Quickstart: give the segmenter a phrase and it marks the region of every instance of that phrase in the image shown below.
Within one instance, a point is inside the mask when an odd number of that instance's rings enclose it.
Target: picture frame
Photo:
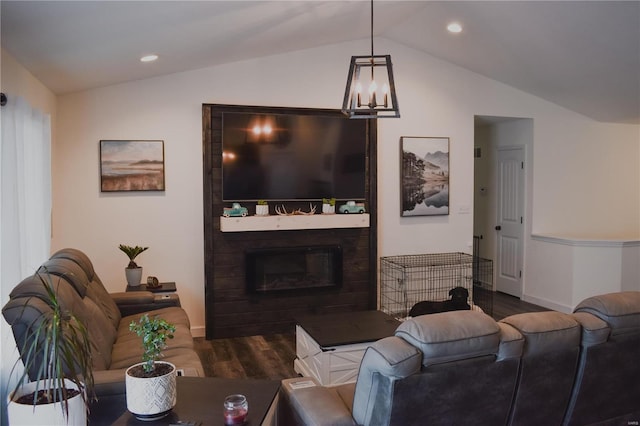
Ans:
[[[445,215],[449,215],[449,137],[409,137],[401,137],[401,162],[400,166],[401,174],[400,184],[401,204],[401,217]]]
[[[101,192],[144,191],[165,191],[164,140],[100,140],[100,166]]]

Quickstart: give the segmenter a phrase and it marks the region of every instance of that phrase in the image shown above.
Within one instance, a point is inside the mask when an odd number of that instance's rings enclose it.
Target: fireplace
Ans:
[[[259,294],[306,291],[310,290],[338,288],[342,285],[342,247],[337,245],[329,246],[295,247],[247,250],[245,254],[246,276],[246,287],[248,293]]]

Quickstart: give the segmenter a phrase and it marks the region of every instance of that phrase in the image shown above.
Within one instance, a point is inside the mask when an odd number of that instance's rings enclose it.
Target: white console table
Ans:
[[[296,327],[296,353],[297,357],[294,362],[294,371],[306,377],[313,377],[323,385],[337,385],[356,381],[360,364],[366,349],[376,341],[382,338],[393,335],[400,322],[394,318],[380,311],[361,311],[336,314],[307,316],[298,319]]]

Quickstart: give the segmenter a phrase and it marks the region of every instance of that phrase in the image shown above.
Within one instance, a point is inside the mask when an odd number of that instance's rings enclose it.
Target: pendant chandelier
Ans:
[[[390,55],[374,55],[373,42],[373,0],[371,0],[371,56],[352,56],[348,76],[342,108],[342,112],[352,118],[371,118],[400,117],[395,88]]]

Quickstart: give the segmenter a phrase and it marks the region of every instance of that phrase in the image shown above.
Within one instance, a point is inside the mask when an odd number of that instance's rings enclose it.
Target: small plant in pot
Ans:
[[[127,409],[136,417],[141,420],[154,420],[167,416],[175,405],[177,397],[176,390],[176,380],[177,372],[175,366],[171,363],[158,360],[163,356],[162,351],[166,346],[166,340],[172,338],[175,331],[175,326],[158,317],[150,318],[148,314],[143,314],[138,322],[132,321],[129,326],[130,330],[142,338],[143,353],[142,357],[143,361],[128,368],[125,375]]]
[[[148,249],[148,247],[131,246],[120,244],[119,249],[125,253],[128,257],[130,261],[125,270],[126,277],[128,285],[132,287],[138,286],[141,284],[142,272],[142,267],[138,266],[135,261],[135,258],[140,254]]]
[[[56,283],[64,278],[58,277],[51,277],[44,267],[33,276],[42,284],[42,289],[35,288],[34,295],[41,307],[34,309],[30,298],[24,305],[12,307],[19,310],[17,324],[27,318],[31,326],[16,333],[16,341],[21,341],[20,354],[24,369],[19,375],[17,383],[9,396],[8,410],[9,424],[54,425],[67,425],[86,424],[89,404],[93,396],[93,378],[91,345],[87,330],[83,322],[75,315],[64,308],[56,293]],[[11,371],[11,376],[19,370],[19,360]]]
[[[269,209],[268,204],[266,200],[259,200],[257,201],[256,210],[256,215],[259,216],[268,216],[269,214]]]

